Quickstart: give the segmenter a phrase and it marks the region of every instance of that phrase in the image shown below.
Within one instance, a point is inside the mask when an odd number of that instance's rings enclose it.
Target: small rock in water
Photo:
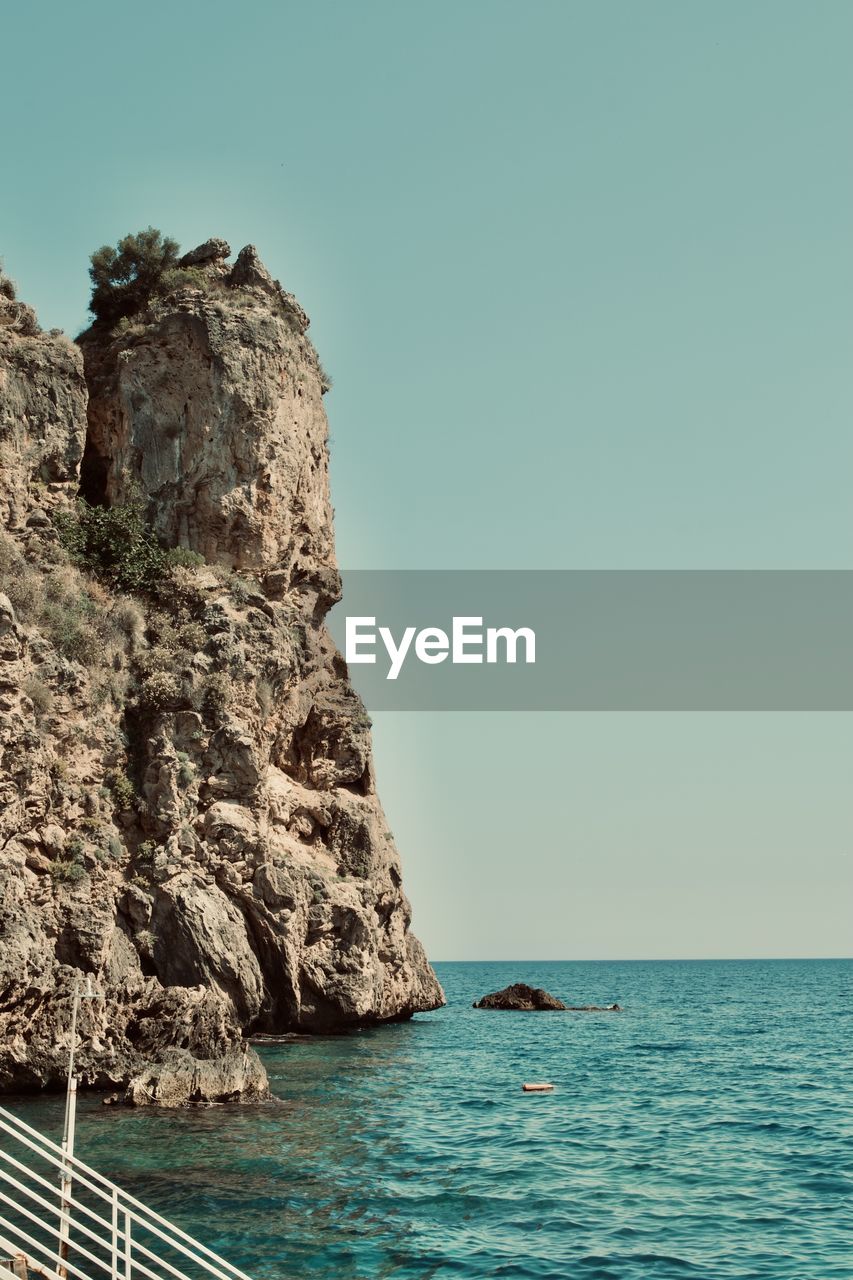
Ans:
[[[477,1009],[485,1009],[519,1011],[619,1012],[623,1012],[622,1008],[617,1002],[608,1006],[588,1005],[578,1006],[567,1005],[543,989],[535,988],[523,983],[516,983],[500,991],[486,995],[479,1001],[474,1002],[473,1007]]]
[[[517,983],[497,992],[485,996],[479,1001],[474,1003],[473,1008],[486,1009],[527,1011],[564,1011],[567,1007],[563,1002],[552,996],[543,989],[535,988],[523,983]]]

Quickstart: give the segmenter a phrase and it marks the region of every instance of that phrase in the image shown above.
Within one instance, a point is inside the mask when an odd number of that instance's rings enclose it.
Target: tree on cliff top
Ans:
[[[159,290],[165,274],[176,266],[179,250],[178,243],[155,228],[150,227],[135,234],[127,234],[115,247],[104,245],[91,255],[90,275],[93,287],[90,308],[97,321],[112,323],[143,308]]]

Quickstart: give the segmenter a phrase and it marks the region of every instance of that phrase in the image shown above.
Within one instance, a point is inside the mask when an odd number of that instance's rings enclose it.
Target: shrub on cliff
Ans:
[[[108,605],[109,595],[74,565],[54,564],[48,572],[27,561],[12,538],[0,533],[0,581],[20,620],[36,625],[63,658],[82,663],[90,669],[110,667],[127,642]]]
[[[177,267],[179,246],[177,242],[153,227],[123,237],[115,247],[104,245],[91,255],[90,275],[93,287],[90,308],[96,320],[111,324],[144,308],[156,294],[163,291],[165,278]]]
[[[36,715],[39,719],[51,711],[53,704],[53,696],[51,690],[34,674],[30,674],[23,679],[21,686],[24,693],[30,698]]]
[[[16,284],[5,273],[2,260],[0,258],[0,297],[4,298],[8,301],[14,301],[16,298]]]
[[[176,675],[168,671],[161,670],[145,675],[137,689],[137,703],[143,710],[154,713],[169,709],[176,709],[181,705],[182,693],[181,683]]]
[[[79,837],[75,836],[69,840],[60,856],[49,864],[50,875],[55,882],[59,883],[76,884],[85,877],[84,855],[85,851],[85,844]]]
[[[132,592],[155,592],[168,577],[173,567],[201,563],[202,557],[183,548],[164,549],[146,522],[141,500],[133,498],[129,503],[108,508],[90,505],[83,499],[79,499],[73,514],[60,513],[54,517],[61,542],[75,562],[86,567],[115,587]]]

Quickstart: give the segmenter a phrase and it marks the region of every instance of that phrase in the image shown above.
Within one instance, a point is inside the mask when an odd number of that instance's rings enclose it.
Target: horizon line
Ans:
[[[816,961],[852,961],[853,955],[839,955],[743,956],[711,956],[691,957],[687,956],[659,957],[597,957],[535,958],[484,958],[430,959],[430,964],[515,964],[588,963],[730,963]]]

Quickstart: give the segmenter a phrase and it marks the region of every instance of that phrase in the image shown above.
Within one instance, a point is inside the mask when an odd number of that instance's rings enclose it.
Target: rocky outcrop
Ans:
[[[476,1009],[522,1011],[616,1012],[622,1012],[620,1005],[600,1006],[593,1005],[577,1006],[567,1005],[543,989],[535,988],[523,983],[516,983],[494,993],[489,994],[474,1003],[472,1007]]]
[[[368,718],[323,622],[340,591],[329,501],[325,377],[305,332],[308,319],[248,247],[230,268],[224,242],[212,241],[188,256],[174,291],[110,330],[97,324],[73,345],[60,335],[24,332],[0,314],[0,949],[0,1089],[57,1087],[65,1077],[74,985],[88,974],[97,995],[80,1003],[78,1062],[84,1085],[122,1089],[135,1104],[260,1098],[267,1092],[263,1068],[245,1038],[253,1033],[322,1032],[409,1016],[444,1002],[440,988],[410,925],[398,855],[375,789]],[[164,547],[177,549],[143,591],[121,590],[102,568],[147,551],[133,522],[140,511]],[[77,484],[90,504],[117,517],[98,531],[99,568],[74,532]]]
[[[230,245],[222,238],[212,238],[180,257],[179,263],[180,267],[188,267],[209,264],[221,260],[227,259],[231,253]]]
[[[322,591],[327,606],[339,596],[328,485],[327,420],[323,409],[320,364],[303,328],[263,266],[241,276],[239,288],[228,283],[242,264],[257,259],[251,246],[240,254],[232,273],[210,270],[210,289],[183,289],[144,325],[139,322],[112,338],[96,326],[81,338],[90,393],[88,437],[82,475],[83,491],[93,501],[115,505],[127,500],[129,486],[138,486],[149,499],[154,530],[168,544],[199,552],[209,564],[261,574],[275,572],[283,586],[327,584]]]
[[[0,528],[14,532],[25,545],[29,530],[49,525],[45,510],[60,501],[69,501],[77,490],[80,459],[85,441],[87,396],[81,351],[63,335],[41,333],[32,309],[0,292],[0,503]]]
[[[551,1010],[555,1011],[566,1010],[566,1005],[543,989],[535,988],[523,983],[517,983],[499,991],[485,996],[472,1007],[479,1009],[513,1010],[520,1011]]]

